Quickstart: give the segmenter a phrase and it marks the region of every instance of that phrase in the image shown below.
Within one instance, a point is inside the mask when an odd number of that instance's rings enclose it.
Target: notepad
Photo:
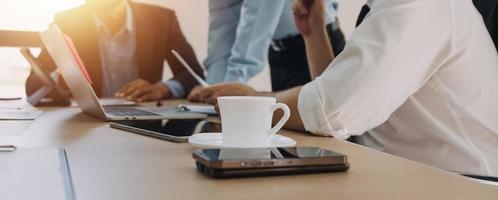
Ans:
[[[193,112],[206,114],[213,115],[217,115],[217,113],[214,106],[212,105],[191,105],[183,104],[179,106],[181,107],[182,106],[186,108],[190,111]]]
[[[52,147],[43,147],[39,148],[19,148],[12,152],[0,152],[0,199],[30,200],[35,199],[66,200],[71,200],[75,199],[72,183],[66,155],[64,150],[59,149]]]
[[[0,120],[33,120],[39,117],[42,113],[42,111],[40,110],[28,108],[0,108]]]
[[[0,120],[0,127],[2,127],[2,129],[0,132],[0,137],[7,136],[22,136],[25,132],[30,126],[33,122],[32,120],[17,120],[13,122],[12,120]],[[4,139],[0,139],[0,145],[4,144]]]

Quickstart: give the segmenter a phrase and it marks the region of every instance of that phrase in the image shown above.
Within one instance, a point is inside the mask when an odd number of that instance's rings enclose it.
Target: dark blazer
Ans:
[[[155,83],[161,80],[162,76],[164,59],[167,61],[174,75],[174,79],[181,83],[188,94],[191,89],[198,84],[195,80],[174,56],[171,52],[172,48],[178,51],[189,64],[197,74],[203,76],[203,71],[190,44],[188,43],[181,30],[176,16],[173,10],[160,7],[130,2],[130,4],[134,19],[134,25],[136,33],[136,49],[135,58],[138,66],[139,78]],[[95,92],[99,97],[102,93],[102,87],[103,83],[99,44],[96,26],[92,15],[90,9],[86,4],[82,6],[59,13],[55,15],[55,22],[65,34],[71,37],[77,50],[82,59],[93,82],[92,86]],[[39,57],[40,64],[47,71],[54,71],[55,65],[47,51],[43,49]],[[43,84],[32,72],[27,80],[26,91],[28,95],[36,91]]]

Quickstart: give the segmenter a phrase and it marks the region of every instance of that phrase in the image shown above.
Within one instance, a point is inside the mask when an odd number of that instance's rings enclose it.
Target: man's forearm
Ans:
[[[324,70],[325,70],[335,57],[333,53],[332,48],[329,37],[325,28],[324,27],[323,31],[315,31],[310,35],[305,37],[306,49],[308,61],[309,68],[311,77],[312,80],[322,74]]]
[[[287,90],[275,93],[264,92],[256,93],[260,96],[272,96],[276,98],[278,102],[286,104],[289,108],[291,112],[290,118],[284,127],[287,129],[299,131],[304,131],[304,126],[301,120],[300,115],[298,109],[298,97],[302,86],[298,86]],[[283,115],[283,111],[277,110],[273,117],[273,122],[275,123],[279,121]]]

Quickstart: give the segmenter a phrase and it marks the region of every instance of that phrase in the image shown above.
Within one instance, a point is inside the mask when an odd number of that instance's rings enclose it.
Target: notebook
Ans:
[[[68,200],[73,200],[75,199],[69,167],[66,154],[64,150],[52,147],[42,147],[38,148],[19,148],[12,152],[0,152],[0,199],[32,200],[33,199]]]

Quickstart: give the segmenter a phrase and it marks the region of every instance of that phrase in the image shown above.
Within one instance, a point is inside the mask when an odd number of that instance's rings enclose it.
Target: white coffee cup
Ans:
[[[219,97],[218,100],[222,124],[222,140],[223,146],[232,147],[266,147],[271,146],[271,139],[283,126],[288,120],[290,116],[290,111],[286,104],[276,103],[276,99],[272,97],[235,96],[229,96],[227,97]],[[271,127],[274,110],[281,109],[284,111],[284,115],[274,127]]]

